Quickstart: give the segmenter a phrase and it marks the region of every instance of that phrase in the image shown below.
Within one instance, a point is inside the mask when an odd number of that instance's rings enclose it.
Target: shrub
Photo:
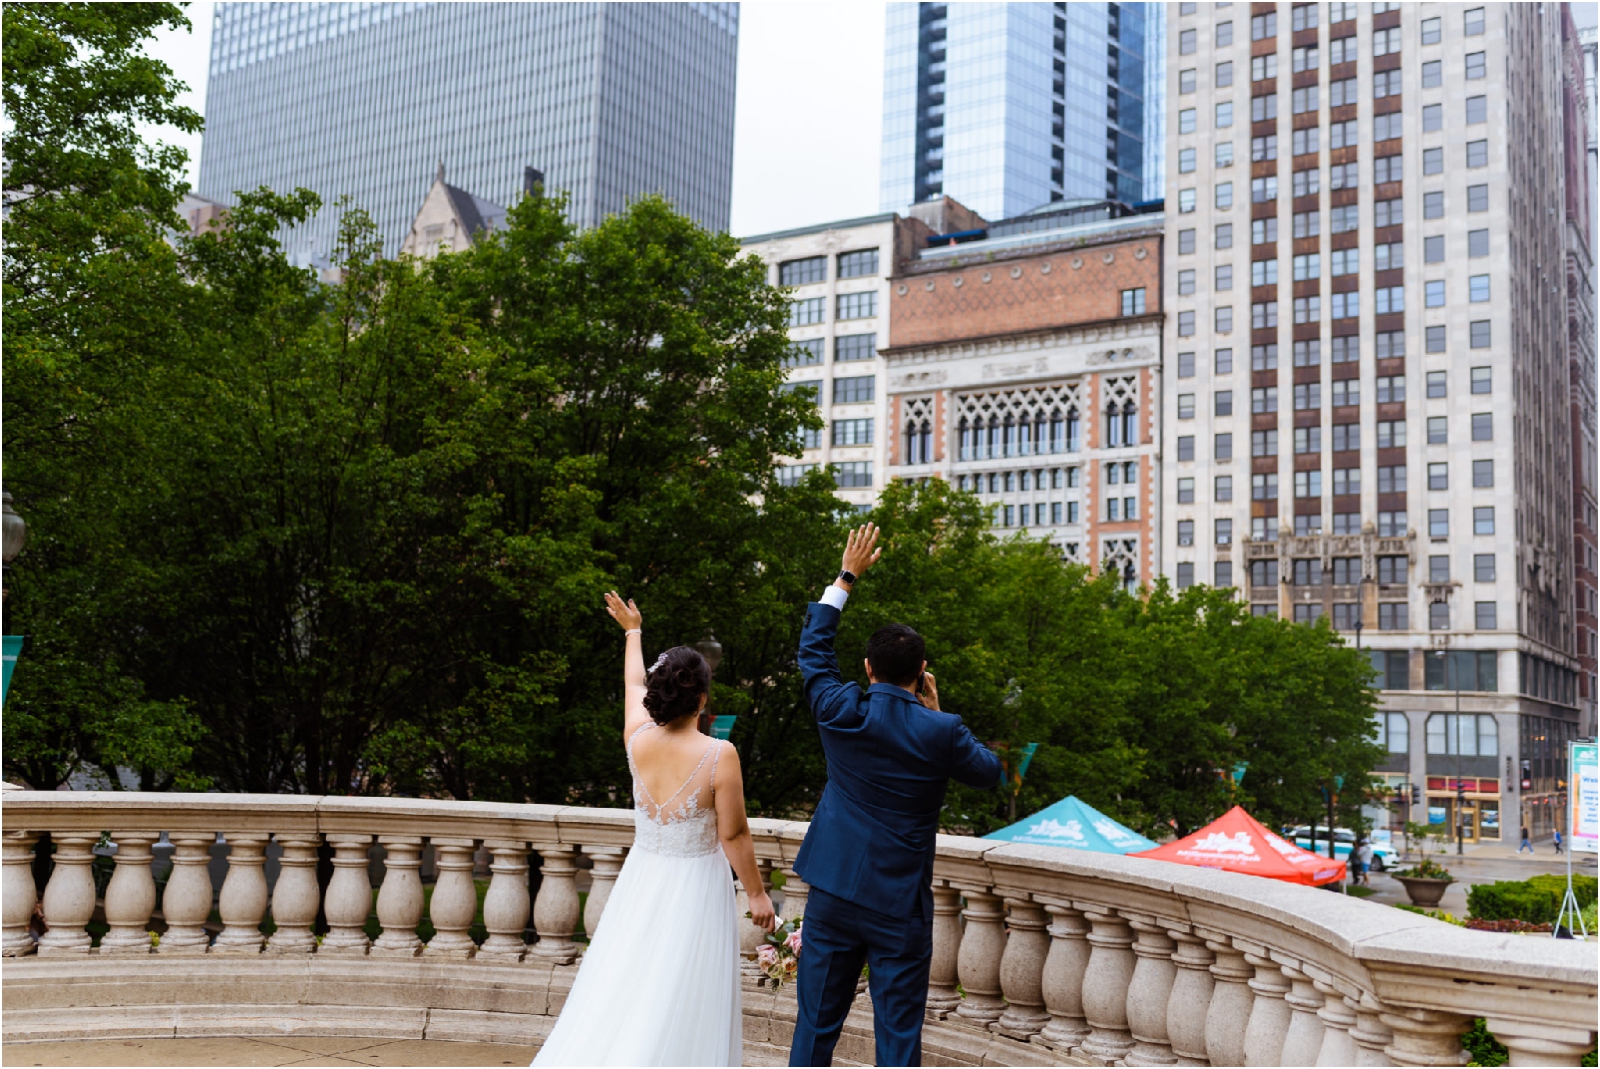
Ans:
[[[1534,924],[1550,924],[1556,920],[1566,888],[1566,877],[1552,874],[1537,876],[1525,881],[1505,881],[1476,885],[1468,889],[1469,914],[1479,920],[1519,920]],[[1573,890],[1580,907],[1595,903],[1597,894],[1597,877],[1574,875]]]
[[[1464,927],[1473,930],[1506,933],[1551,933],[1552,927],[1551,923],[1533,923],[1513,918],[1493,920],[1482,919],[1474,917],[1467,920]]]

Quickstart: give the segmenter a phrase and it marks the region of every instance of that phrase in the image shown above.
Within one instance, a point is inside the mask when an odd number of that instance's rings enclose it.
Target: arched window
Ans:
[[[1066,447],[1069,452],[1078,452],[1081,447],[1081,422],[1078,410],[1072,407],[1067,413],[1066,422]]]
[[[1034,415],[1034,431],[1033,436],[1035,452],[1042,455],[1047,451],[1046,439],[1047,425],[1042,411],[1036,411]]]
[[[1139,438],[1137,426],[1137,408],[1133,402],[1129,401],[1124,405],[1122,415],[1123,426],[1122,435],[1122,445],[1131,446],[1138,444]]]
[[[931,449],[931,422],[925,420],[921,425],[918,435],[921,459],[921,463],[931,463],[933,459]]]
[[[1124,444],[1122,438],[1123,422],[1117,405],[1113,402],[1108,405],[1106,417],[1106,446],[1112,448],[1118,447]]]
[[[1004,456],[1015,456],[1017,447],[1016,426],[1012,417],[1008,414],[1004,420]]]
[[[1018,424],[1018,455],[1025,456],[1033,455],[1033,442],[1032,427],[1025,415]]]
[[[973,459],[972,438],[972,430],[967,419],[963,416],[959,425],[959,458],[964,461]]]
[[[1064,448],[1064,423],[1062,414],[1058,408],[1052,412],[1050,419],[1050,453],[1061,453]]]
[[[1001,456],[1001,432],[999,418],[991,415],[989,422],[986,450],[983,455],[986,458],[997,457]]]
[[[924,462],[919,450],[920,442],[917,425],[913,422],[905,431],[906,445],[906,463],[910,465],[920,464]]]
[[[1126,592],[1130,594],[1136,594],[1138,589],[1137,575],[1132,562],[1125,564],[1123,571],[1123,585]]]

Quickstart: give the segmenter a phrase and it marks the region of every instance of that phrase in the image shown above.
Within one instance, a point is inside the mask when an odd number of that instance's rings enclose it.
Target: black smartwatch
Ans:
[[[856,575],[847,570],[841,570],[837,578],[848,585],[853,586],[857,580]]]

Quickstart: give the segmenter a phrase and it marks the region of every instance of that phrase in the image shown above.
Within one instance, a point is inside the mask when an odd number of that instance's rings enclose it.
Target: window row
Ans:
[[[851,320],[875,317],[877,313],[877,292],[873,290],[859,293],[836,294],[835,320]],[[816,297],[789,301],[789,314],[788,325],[792,327],[819,324],[825,322],[826,298]]]
[[[876,376],[839,377],[833,379],[833,404],[848,404],[870,402],[874,400]],[[820,400],[822,392],[822,380],[812,380],[786,382],[781,389],[786,393],[808,393],[813,400]]]
[[[956,489],[983,494],[993,494],[1051,489],[1078,488],[1080,484],[1080,469],[1076,467],[968,474],[956,475]]]
[[[780,262],[778,266],[779,286],[794,286],[817,283],[826,281],[828,256],[816,256]],[[878,249],[867,249],[841,253],[836,256],[837,278],[843,279],[878,275]]]
[[[834,358],[836,362],[852,362],[874,359],[877,354],[876,346],[877,338],[875,333],[860,334],[834,337]],[[783,365],[789,368],[824,364],[826,356],[826,338],[813,338],[791,342],[791,350]]]
[[[1064,411],[1057,409],[1049,413],[1035,412],[1032,417],[992,416],[987,420],[962,418],[958,425],[958,459],[964,461],[1079,451],[1082,447],[1082,421],[1076,407]],[[1120,422],[1119,413],[1107,419]]]
[[[872,461],[857,461],[829,465],[838,488],[846,489],[859,488],[869,488],[873,486]],[[819,465],[812,463],[787,465],[779,468],[777,474],[779,484],[783,486],[796,486],[803,480],[807,473],[817,469]]]

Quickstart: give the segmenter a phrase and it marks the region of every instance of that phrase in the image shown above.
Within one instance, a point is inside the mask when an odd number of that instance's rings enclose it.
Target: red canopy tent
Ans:
[[[1254,875],[1313,886],[1343,880],[1347,870],[1346,862],[1321,856],[1302,849],[1265,828],[1240,806],[1236,806],[1216,821],[1182,839],[1127,856],[1149,858]]]

